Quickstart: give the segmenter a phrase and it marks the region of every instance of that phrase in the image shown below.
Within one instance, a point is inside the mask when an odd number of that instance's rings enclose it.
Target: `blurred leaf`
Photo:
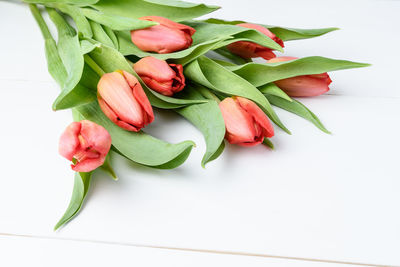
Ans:
[[[187,65],[185,69],[185,76],[190,79],[206,87],[230,96],[241,96],[250,99],[259,105],[267,114],[274,123],[288,133],[290,132],[282,123],[272,108],[269,102],[259,90],[244,79],[210,59],[203,56]]]
[[[89,23],[87,19],[83,14],[80,8],[76,6],[59,3],[60,4],[56,3],[56,4],[51,5],[56,8],[62,12],[70,16],[74,21],[77,27],[78,32],[82,33],[83,37],[87,38],[91,38],[93,35],[92,36],[92,31]]]
[[[91,28],[92,28],[93,35],[93,39],[105,45],[115,48],[114,43],[109,36],[105,31],[102,26],[96,22],[89,20]]]
[[[318,128],[324,132],[330,134],[330,131],[328,131],[315,114],[308,109],[308,108],[298,101],[293,99],[292,103],[288,101],[276,96],[266,94],[266,96],[271,103],[275,106],[279,107],[297,115],[311,122]]]
[[[158,1],[152,0],[100,0],[96,4],[91,6],[98,10],[111,15],[118,15],[124,17],[132,18],[136,19],[145,16],[161,16],[176,21],[181,21],[198,17],[212,12],[218,9],[220,7],[213,6],[209,6],[202,4],[198,4],[181,1],[169,0],[162,0]]]
[[[56,230],[65,224],[73,218],[78,213],[81,208],[88,191],[92,174],[92,172],[86,173],[80,173],[76,172],[75,174],[73,191],[69,205],[67,209],[62,217],[53,229]]]
[[[43,4],[47,5],[48,4],[54,4],[52,3],[61,4],[70,4],[80,6],[84,6],[96,4],[99,1],[97,0],[23,0],[23,2],[28,3],[32,3]]]
[[[344,60],[338,60],[316,56],[306,57],[293,60],[275,63],[249,63],[238,66],[228,66],[227,68],[250,82],[252,84],[257,87],[275,81],[287,78],[303,75],[320,74],[326,72],[345,69],[370,66],[369,64],[353,62]]]

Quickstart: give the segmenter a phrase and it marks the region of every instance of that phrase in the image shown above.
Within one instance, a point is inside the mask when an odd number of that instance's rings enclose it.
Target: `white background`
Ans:
[[[329,95],[301,100],[316,113],[333,134],[324,134],[307,121],[281,110],[276,111],[292,132],[291,137],[278,129],[273,139],[276,149],[271,151],[262,146],[251,148],[229,146],[219,159],[202,169],[199,162],[206,148],[201,134],[191,125],[173,113],[157,113],[156,121],[146,131],[171,143],[191,139],[198,144],[184,165],[174,170],[155,170],[131,164],[117,157],[114,162],[119,179],[116,183],[101,173],[95,176],[82,213],[58,233],[51,230],[68,205],[73,183],[73,174],[67,161],[57,154],[58,137],[71,119],[70,111],[53,112],[50,107],[59,90],[47,72],[42,37],[27,7],[21,4],[0,2],[0,92],[1,100],[0,163],[0,266],[69,266],[73,265],[126,266],[335,266],[339,263],[373,265],[400,265],[400,201],[399,142],[400,120],[399,51],[400,1],[327,1],[203,0],[224,7],[212,15],[224,19],[239,19],[267,24],[301,28],[340,27],[340,30],[319,38],[286,42],[286,55],[301,57],[315,55],[372,63],[373,67],[330,73],[333,81]]]

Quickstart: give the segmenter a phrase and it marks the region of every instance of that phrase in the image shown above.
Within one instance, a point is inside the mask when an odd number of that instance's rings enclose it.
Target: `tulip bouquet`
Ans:
[[[60,138],[59,151],[62,156],[72,162],[71,168],[76,172],[72,198],[69,207],[55,228],[59,228],[74,217],[80,209],[88,190],[93,172],[100,167],[115,178],[110,160],[110,150],[136,163],[154,168],[165,169],[176,168],[187,159],[194,144],[191,140],[173,144],[160,140],[145,133],[144,128],[155,120],[153,109],[168,110],[178,113],[203,132],[206,144],[206,151],[201,163],[203,167],[223,152],[226,140],[231,144],[246,146],[264,145],[273,148],[270,138],[274,136],[273,124],[290,134],[275,112],[273,106],[284,109],[310,121],[323,131],[329,133],[314,113],[292,97],[303,97],[318,96],[328,91],[331,80],[327,72],[343,69],[363,67],[367,64],[314,56],[301,58],[291,57],[276,57],[275,51],[282,52],[286,41],[316,37],[333,31],[337,28],[309,29],[298,29],[256,24],[242,21],[226,21],[218,19],[194,20],[219,8],[218,7],[172,0],[23,0],[28,4],[44,38],[49,72],[61,88],[61,92],[52,105],[54,110],[72,109],[74,122],[70,124]],[[47,23],[54,24],[57,31],[57,43],[49,30]],[[253,62],[252,58],[263,57],[263,63]],[[46,22],[43,18],[43,13],[47,13],[50,19]]]

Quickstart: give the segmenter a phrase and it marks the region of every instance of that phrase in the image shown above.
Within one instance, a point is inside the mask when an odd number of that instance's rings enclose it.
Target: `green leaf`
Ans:
[[[89,22],[85,16],[83,14],[79,7],[71,5],[64,4],[60,3],[62,4],[53,4],[52,6],[56,8],[62,12],[70,16],[74,21],[77,27],[78,32],[82,33],[82,36],[86,38],[90,38],[93,36],[91,28]]]
[[[103,164],[100,168],[105,172],[114,180],[118,180],[118,177],[117,177],[113,168],[111,164],[111,154],[110,151],[106,157],[105,162]]]
[[[59,55],[56,43],[51,34],[38,8],[34,5],[30,4],[29,6],[32,14],[34,17],[40,29],[45,40],[45,53],[47,62],[48,70],[51,75],[56,82],[61,86],[64,84],[67,73],[65,68]]]
[[[118,32],[116,34],[120,44],[120,52],[125,55],[133,55],[140,57],[152,56],[163,60],[172,59],[176,62],[183,65],[188,63],[200,56],[211,50],[216,49],[237,41],[251,41],[270,48],[282,51],[281,47],[271,39],[255,30],[246,28],[228,25],[220,25],[201,22],[188,21],[183,23],[196,29],[196,32],[193,36],[193,42],[192,46],[185,50],[164,54],[151,53],[142,51],[132,43],[130,33],[126,31]]]
[[[93,39],[94,39],[99,42],[106,46],[115,47],[113,42],[109,36],[105,31],[102,26],[96,22],[89,20],[92,29],[93,35]]]
[[[112,15],[97,11],[91,8],[81,8],[82,13],[91,20],[103,25],[107,26],[113,30],[119,31],[130,30],[134,30],[141,29],[153,26],[158,24],[158,23],[150,21],[135,19],[137,18],[123,17],[113,14]]]
[[[51,8],[47,8],[50,18],[54,23],[58,32],[58,41],[57,46],[60,57],[67,73],[67,76],[62,87],[62,91],[53,104],[53,110],[59,110],[68,105],[62,102],[68,101],[69,95],[90,94],[90,92],[83,87],[78,85],[81,78],[84,66],[84,61],[78,36],[75,31],[64,19],[58,12]]]
[[[277,96],[282,98],[290,102],[292,102],[292,99],[282,90],[276,85],[274,83],[270,83],[257,88],[259,89],[261,93],[266,94]]]
[[[78,213],[81,208],[88,191],[92,174],[92,172],[86,173],[79,173],[75,173],[75,174],[73,191],[69,205],[67,209],[62,217],[53,229],[56,230],[65,224],[73,218]]]
[[[292,103],[288,101],[276,96],[266,94],[266,96],[271,103],[275,106],[279,107],[297,115],[311,122],[317,127],[324,132],[330,134],[330,133],[321,122],[315,114],[308,109],[308,108],[298,101],[293,99]]]
[[[259,24],[267,28],[272,32],[278,37],[284,41],[303,39],[311,38],[316,37],[323,35],[332,31],[338,30],[340,28],[331,28],[309,29],[305,29],[287,28],[278,26],[266,25]],[[204,21],[208,23],[234,25],[242,23],[247,23],[244,21],[237,20],[235,21],[227,21],[215,18],[211,18]]]
[[[250,99],[259,105],[267,114],[272,121],[288,133],[290,132],[282,123],[271,106],[269,102],[259,90],[244,79],[210,59],[203,56],[187,65],[185,69],[185,76],[197,83],[221,93],[228,95],[241,96]]]
[[[222,152],[220,148],[223,142],[225,134],[225,124],[220,110],[217,102],[213,100],[209,100],[207,103],[191,105],[187,107],[181,109],[177,109],[176,112],[183,116],[201,131],[205,139],[206,145],[206,151],[201,163],[204,169],[206,163],[214,159]],[[189,91],[194,91],[195,88],[188,87],[184,90]],[[196,92],[192,92],[193,94]],[[220,153],[217,155],[215,154]]]
[[[127,131],[117,126],[106,117],[101,110],[97,102],[93,102],[93,103],[77,107],[77,109],[85,119],[92,121],[104,127],[110,134],[112,138],[112,144],[118,152],[134,162],[151,167],[156,167],[173,168],[177,167],[182,164],[189,154],[194,144],[192,141],[185,141],[178,144],[172,144],[155,138],[147,134],[142,131],[138,132],[133,132]]]
[[[310,29],[285,28],[283,27],[267,25],[263,25],[265,26],[273,33],[278,37],[284,41],[297,40],[301,39],[305,39],[317,37],[336,30],[339,30],[339,28],[332,27],[328,28]]]
[[[118,39],[114,31],[110,28],[104,25],[103,24],[103,28],[104,30],[107,34],[111,40],[113,44],[113,47],[117,49],[115,50],[119,50],[119,44]]]
[[[345,69],[365,67],[371,65],[364,63],[360,63],[343,60],[338,60],[316,56],[306,57],[293,60],[275,63],[249,63],[238,66],[228,66],[227,68],[248,81],[255,86],[258,87],[271,82],[287,78],[303,75],[320,74],[326,72]]]
[[[145,16],[161,16],[176,21],[182,21],[198,17],[212,12],[218,9],[220,7],[213,6],[209,6],[202,4],[198,4],[180,1],[170,0],[162,0],[158,1],[152,0],[101,0],[93,6],[96,9],[105,13],[125,17],[136,19]]]
[[[57,3],[56,4],[62,3],[60,4],[70,4],[80,6],[84,6],[96,4],[99,0],[23,0],[23,2],[28,3],[44,4],[45,5]]]
[[[266,146],[270,148],[272,150],[274,149],[274,145],[271,141],[270,139],[266,138],[265,137],[262,143]]]
[[[127,61],[123,55],[116,50],[103,44],[99,44],[90,54],[90,57],[106,72],[112,72],[118,70],[124,70],[134,75],[140,81],[142,86],[152,105],[159,108],[166,108],[166,109],[183,107],[192,104],[200,103],[204,103],[204,100],[199,100],[181,99],[165,96],[154,91],[148,88],[134,71],[131,65]]]

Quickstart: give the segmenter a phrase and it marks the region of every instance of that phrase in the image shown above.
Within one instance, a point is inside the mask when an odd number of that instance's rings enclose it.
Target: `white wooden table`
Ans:
[[[47,72],[42,37],[26,5],[0,2],[0,91],[1,101],[0,162],[0,266],[183,266],[316,266],[363,265],[400,266],[400,176],[399,165],[400,137],[399,35],[400,19],[400,1],[327,1],[203,0],[224,7],[213,15],[225,19],[240,19],[269,24],[305,28],[337,26],[343,29],[315,39],[286,42],[286,54],[293,56],[317,55],[372,63],[373,67],[330,73],[333,81],[329,95],[302,101],[317,114],[334,135],[326,135],[306,121],[281,110],[277,112],[293,133],[291,137],[278,130],[274,142],[277,150],[271,151],[263,147],[247,148],[228,146],[221,158],[202,169],[199,163],[205,147],[201,134],[192,126],[176,115],[167,113],[157,114],[156,121],[148,130],[151,134],[171,142],[193,139],[198,144],[186,163],[176,170],[160,171],[133,165],[119,158],[114,162],[120,180],[115,182],[100,173],[95,176],[85,205],[80,215],[59,232],[53,232],[52,228],[69,202],[73,181],[73,173],[64,159],[57,154],[58,136],[71,120],[69,111],[52,112],[51,105],[59,90]]]

